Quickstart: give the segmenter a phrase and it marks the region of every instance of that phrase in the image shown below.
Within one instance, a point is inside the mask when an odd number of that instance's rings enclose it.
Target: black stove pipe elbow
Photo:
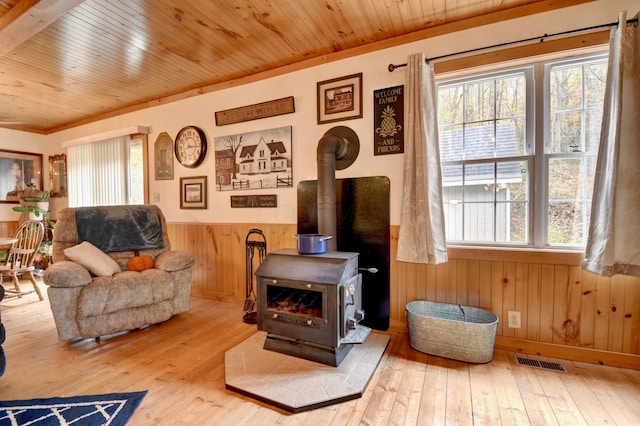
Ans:
[[[317,163],[318,183],[317,187],[318,233],[334,237],[328,241],[328,251],[337,251],[337,217],[336,194],[336,180],[335,173],[336,169],[342,169],[353,163],[359,152],[359,141],[356,134],[350,129],[343,126],[338,126],[327,131],[319,141],[317,149]]]

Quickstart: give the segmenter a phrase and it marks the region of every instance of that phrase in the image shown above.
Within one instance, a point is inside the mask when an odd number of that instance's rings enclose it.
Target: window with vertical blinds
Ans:
[[[70,146],[67,154],[69,206],[74,207],[105,205],[118,205],[129,204],[128,199],[129,151],[130,139],[129,135],[92,143]]]

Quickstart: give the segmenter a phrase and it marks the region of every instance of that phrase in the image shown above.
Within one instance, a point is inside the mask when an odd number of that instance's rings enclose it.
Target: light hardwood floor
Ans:
[[[291,414],[226,390],[224,382],[224,352],[256,332],[256,326],[242,323],[242,306],[200,298],[192,298],[190,311],[176,316],[166,323],[96,341],[87,340],[64,343],[58,341],[48,301],[38,302],[35,294],[18,299],[4,300],[0,306],[8,337],[4,345],[8,360],[7,372],[0,379],[0,400],[148,390],[147,395],[131,419],[129,425],[321,425],[472,425],[585,425],[640,425],[640,371],[559,360],[569,371],[568,375],[516,365],[513,353],[496,349],[493,362],[475,365],[426,355],[411,349],[406,333],[391,333],[391,342],[362,398],[299,414]]]

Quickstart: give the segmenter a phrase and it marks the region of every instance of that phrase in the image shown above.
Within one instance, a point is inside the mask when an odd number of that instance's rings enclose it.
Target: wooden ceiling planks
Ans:
[[[335,0],[295,2],[268,0],[203,1],[199,0],[47,0],[0,0],[0,20],[15,8],[35,4],[34,8],[56,3],[56,11],[75,2],[79,3],[24,42],[8,50],[0,59],[0,126],[47,133],[145,106],[166,102],[205,91],[216,85],[248,81],[256,75],[270,76],[315,64],[322,58],[348,56],[351,49],[362,54],[362,46],[370,45],[369,51],[387,46],[386,40],[469,18],[476,18],[484,13],[507,10],[504,19],[593,0],[433,0],[426,2],[419,0]],[[0,39],[7,34],[0,29]]]

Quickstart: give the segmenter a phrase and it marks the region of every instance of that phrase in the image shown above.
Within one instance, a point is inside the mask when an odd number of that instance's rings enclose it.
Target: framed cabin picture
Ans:
[[[320,124],[363,117],[362,104],[362,73],[360,73],[323,81],[317,83],[317,123]]]

